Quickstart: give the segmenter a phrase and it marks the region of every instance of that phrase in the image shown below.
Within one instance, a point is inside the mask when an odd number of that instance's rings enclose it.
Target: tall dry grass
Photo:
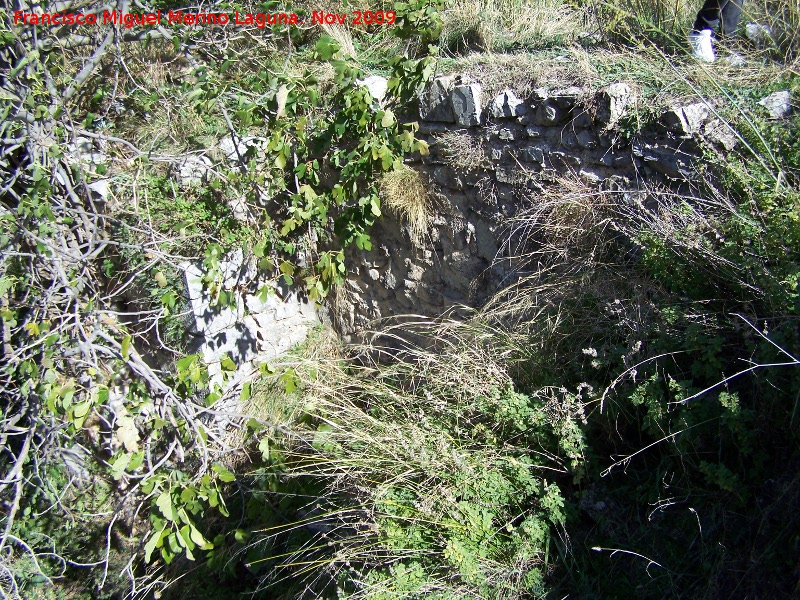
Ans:
[[[574,6],[561,0],[488,0],[478,3],[457,0],[447,4],[443,14],[442,46],[452,52],[462,54],[472,51],[490,52],[520,49],[530,50],[572,43],[584,26],[584,13]]]

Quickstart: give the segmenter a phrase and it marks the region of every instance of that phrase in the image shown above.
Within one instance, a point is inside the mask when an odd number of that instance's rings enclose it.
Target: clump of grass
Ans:
[[[700,7],[697,3],[686,0],[679,0],[672,2],[665,0],[613,0],[599,5],[599,9],[596,13],[598,28],[612,39],[626,42],[634,40],[644,34],[649,38],[674,48],[684,44],[686,36]]]
[[[278,587],[300,580],[315,594],[335,580],[341,597],[364,598],[387,597],[520,598],[543,593],[545,546],[551,529],[564,522],[563,499],[554,481],[564,470],[551,458],[530,453],[529,447],[544,441],[532,427],[534,420],[548,429],[581,419],[573,402],[559,402],[553,398],[530,398],[514,390],[508,373],[509,335],[477,317],[466,322],[416,322],[415,334],[427,334],[428,349],[407,343],[393,364],[380,366],[341,359],[341,353],[334,353],[331,359],[293,365],[305,417],[295,428],[294,440],[283,443],[285,480],[308,492],[313,481],[319,484],[315,494],[304,497],[288,490],[286,496],[304,504],[297,509],[298,519],[258,530],[247,552],[253,564],[270,561],[264,583]],[[361,358],[381,348],[376,344],[361,348]],[[407,339],[408,329],[385,333]]]
[[[387,210],[407,225],[411,238],[416,241],[421,240],[428,230],[428,223],[431,210],[426,183],[422,175],[410,168],[404,167],[385,173],[380,181],[380,192],[383,205]]]
[[[443,30],[440,38],[443,47],[454,53],[459,54],[465,53],[470,50],[491,50],[491,30],[480,12],[476,11],[474,6],[468,6],[464,3],[458,3],[447,10],[443,16]]]
[[[470,50],[499,51],[514,49],[534,49],[571,44],[584,25],[581,12],[562,0],[489,0],[477,10],[475,3],[458,0],[448,7],[443,15],[442,45],[453,53],[464,53]]]
[[[322,24],[321,26],[325,33],[335,40],[339,44],[341,55],[356,59],[357,57],[357,53],[353,41],[353,37],[348,26],[336,24]]]
[[[540,54],[504,54],[494,53],[474,54],[457,61],[454,66],[454,70],[469,76],[482,84],[484,94],[488,102],[506,88],[511,88],[519,98],[528,98],[535,88],[544,86],[550,89],[575,85],[585,85],[587,81],[594,81],[597,76],[597,70],[586,51],[579,47],[572,47],[559,53],[547,52]]]
[[[436,143],[440,153],[447,161],[449,165],[455,168],[467,170],[473,170],[485,165],[487,161],[486,151],[480,139],[463,131],[449,131],[436,135]]]

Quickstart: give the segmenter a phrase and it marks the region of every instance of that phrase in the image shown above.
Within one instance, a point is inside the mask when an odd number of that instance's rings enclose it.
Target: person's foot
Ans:
[[[705,29],[699,32],[691,32],[689,35],[689,42],[694,56],[700,60],[711,63],[715,61],[715,54],[712,45],[712,31],[709,29]]]

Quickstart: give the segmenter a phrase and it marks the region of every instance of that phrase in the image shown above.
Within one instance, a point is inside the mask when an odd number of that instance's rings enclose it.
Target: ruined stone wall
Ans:
[[[422,232],[414,231],[401,212],[387,208],[371,232],[372,248],[368,251],[347,249],[348,277],[325,302],[320,315],[348,342],[360,334],[415,315],[433,317],[480,305],[493,293],[519,277],[509,242],[509,225],[520,212],[534,205],[544,192],[563,189],[563,179],[573,179],[590,190],[607,188],[637,190],[654,183],[680,189],[693,179],[703,143],[731,149],[736,139],[713,115],[713,107],[702,103],[673,107],[642,133],[631,115],[637,103],[629,86],[621,82],[593,92],[574,87],[554,90],[539,88],[523,101],[509,89],[493,98],[482,98],[481,84],[453,76],[435,78],[421,96],[417,115],[407,115],[405,121],[419,120],[418,137],[427,141],[431,153],[411,156],[406,163],[422,177],[429,201],[428,215]],[[274,356],[303,339],[316,320],[313,308],[299,294],[285,291],[262,301],[255,296],[259,278],[251,259],[240,256],[229,257],[224,266],[231,289],[245,287],[250,291],[237,297],[237,306],[216,314],[204,293],[196,266],[187,265],[187,280],[204,357],[213,364],[224,354],[242,366]],[[220,148],[230,162],[245,152],[248,144],[258,145],[262,141],[248,138],[238,150],[232,143]]]
[[[324,316],[346,340],[367,329],[378,328],[407,313],[434,317],[461,305],[476,306],[517,276],[507,241],[509,221],[527,206],[531,206],[548,186],[557,186],[560,178],[571,178],[598,189],[608,186],[636,190],[651,182],[675,188],[685,187],[694,176],[702,142],[730,149],[736,141],[731,132],[713,116],[712,107],[702,103],[675,107],[663,113],[657,123],[634,135],[625,129],[636,101],[628,85],[620,82],[593,93],[576,87],[558,90],[538,89],[524,102],[508,89],[495,98],[481,98],[481,85],[452,76],[437,78],[420,97],[418,136],[429,143],[430,155],[412,157],[407,164],[425,177],[432,201],[426,233],[417,241],[400,214],[386,213],[372,230],[373,248],[367,252],[352,250],[348,252],[350,271],[346,282],[324,308]]]
[[[204,273],[200,265],[191,262],[181,265],[184,272],[196,332],[197,348],[208,367],[211,381],[229,387],[247,378],[257,365],[279,356],[305,340],[308,331],[319,323],[313,303],[296,291],[290,290],[281,282],[275,283],[262,277],[257,268],[254,256],[244,256],[240,249],[228,255],[221,263],[223,289],[234,294],[234,301],[231,306],[218,306],[202,282]],[[221,361],[228,356],[237,367],[225,383]]]

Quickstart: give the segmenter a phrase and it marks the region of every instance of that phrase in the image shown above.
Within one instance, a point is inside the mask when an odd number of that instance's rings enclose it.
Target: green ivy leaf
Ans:
[[[145,545],[145,562],[149,563],[151,559],[152,554],[156,548],[159,541],[166,525],[166,524],[158,531],[153,533]]]
[[[188,550],[192,550],[195,548],[195,544],[191,538],[191,531],[189,525],[184,525],[180,530],[180,535],[183,540],[185,545],[184,547]]]
[[[237,542],[242,544],[246,543],[250,538],[250,534],[244,530],[240,529],[236,529],[234,533],[234,537]]]
[[[291,393],[295,391],[298,386],[299,380],[294,369],[288,367],[284,372],[279,379],[284,385],[286,393]]]
[[[270,456],[270,445],[268,437],[263,437],[259,442],[258,448],[262,455],[262,459],[265,461],[268,461]]]
[[[396,121],[393,113],[391,110],[387,110],[384,114],[381,120],[381,127],[386,128],[391,127]]]
[[[322,35],[318,41],[315,47],[317,57],[323,61],[328,61],[340,50],[340,46],[338,42],[328,35]]]
[[[190,523],[189,525],[190,529],[190,535],[191,539],[195,544],[199,546],[203,546],[208,543],[205,539],[202,534],[194,525]]]
[[[76,419],[81,418],[87,415],[92,405],[91,401],[87,401],[75,405],[73,410],[73,414]]]
[[[170,521],[175,521],[175,515],[174,508],[172,504],[171,496],[168,492],[164,492],[159,495],[156,501],[156,504],[159,509],[164,517]]]
[[[122,453],[115,461],[112,466],[112,475],[115,480],[119,480],[123,475],[132,458],[130,454],[126,453]]]
[[[212,465],[212,470],[218,474],[220,480],[224,482],[233,482],[235,479],[235,475],[230,471],[226,468],[218,464]]]

